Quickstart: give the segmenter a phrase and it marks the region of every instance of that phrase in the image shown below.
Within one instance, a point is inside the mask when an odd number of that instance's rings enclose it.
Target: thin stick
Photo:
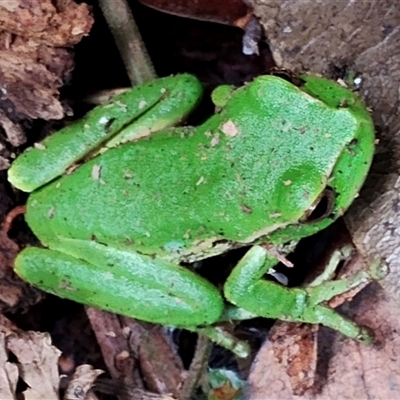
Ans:
[[[199,381],[207,366],[211,351],[212,347],[212,342],[205,336],[199,334],[197,341],[195,352],[193,359],[190,366],[187,377],[184,382],[181,390],[179,400],[189,400],[193,398],[193,392],[197,387]]]
[[[118,48],[123,61],[132,86],[135,86],[150,81],[156,78],[156,74],[138,28],[128,5],[125,0],[99,0],[99,4]]]

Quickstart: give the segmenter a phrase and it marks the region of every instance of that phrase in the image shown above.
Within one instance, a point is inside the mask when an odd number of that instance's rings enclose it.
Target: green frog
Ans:
[[[368,343],[373,339],[368,330],[343,317],[323,303],[370,278],[368,272],[363,271],[351,277],[306,288],[289,288],[265,278],[265,274],[302,238],[324,229],[344,213],[357,195],[367,175],[374,154],[374,126],[366,106],[353,92],[328,79],[309,75],[300,75],[301,85],[297,86],[279,77],[270,75],[260,76],[240,88],[225,86],[217,88],[213,95],[217,108],[214,115],[197,127],[176,127],[196,106],[202,94],[202,86],[193,75],[184,74],[155,80],[115,97],[107,104],[95,108],[82,119],[69,125],[19,156],[9,170],[9,180],[15,187],[31,193],[27,203],[26,221],[45,248],[29,247],[21,252],[14,263],[17,274],[33,285],[62,297],[141,320],[195,330],[205,329],[240,314],[325,325],[361,342]],[[216,287],[187,265],[241,247],[250,248],[233,269],[223,286]]]

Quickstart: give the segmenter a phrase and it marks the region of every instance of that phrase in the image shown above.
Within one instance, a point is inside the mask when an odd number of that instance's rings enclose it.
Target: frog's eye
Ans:
[[[300,221],[303,223],[313,223],[318,222],[330,216],[334,210],[335,200],[335,192],[330,188],[326,188],[317,198],[311,206],[305,213]]]

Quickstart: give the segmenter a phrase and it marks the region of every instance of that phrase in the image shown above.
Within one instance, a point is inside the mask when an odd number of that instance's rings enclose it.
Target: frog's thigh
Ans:
[[[217,289],[208,282],[187,269],[170,263],[153,260],[147,257],[95,243],[69,239],[63,246],[67,245],[69,255],[59,251],[35,248],[29,248],[20,253],[16,261],[16,272],[24,279],[43,290],[71,300],[90,305],[124,315],[151,322],[184,327],[213,323],[219,318],[223,310],[223,301]]]

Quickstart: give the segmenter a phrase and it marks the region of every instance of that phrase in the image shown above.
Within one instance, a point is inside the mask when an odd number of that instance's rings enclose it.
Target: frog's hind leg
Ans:
[[[342,279],[335,281],[325,282],[320,285],[308,289],[296,288],[286,288],[276,283],[262,279],[263,275],[277,263],[277,259],[260,246],[253,246],[245,255],[233,270],[225,284],[224,291],[226,298],[232,303],[262,317],[316,324],[320,323],[339,331],[347,336],[366,343],[371,342],[372,338],[369,330],[357,325],[321,303],[364,282],[368,275],[363,272],[347,279]]]
[[[90,158],[109,147],[114,147],[121,143],[142,137],[178,124],[185,118],[198,103],[202,94],[202,85],[195,77],[188,74],[184,74],[173,77],[161,78],[136,87],[111,99],[108,103],[97,107],[92,110],[82,118],[65,127],[58,132],[46,138],[39,146],[32,148],[17,158],[8,171],[8,180],[16,187],[27,192],[31,192],[66,172],[71,166],[85,158]]]
[[[16,273],[24,279],[43,290],[71,300],[90,305],[113,312],[151,322],[178,327],[207,325],[217,321],[223,311],[224,305],[221,295],[211,283],[187,269],[174,264],[132,252],[99,244],[93,241],[88,241],[60,238],[59,248],[51,250],[31,247],[21,252],[16,260]]]

